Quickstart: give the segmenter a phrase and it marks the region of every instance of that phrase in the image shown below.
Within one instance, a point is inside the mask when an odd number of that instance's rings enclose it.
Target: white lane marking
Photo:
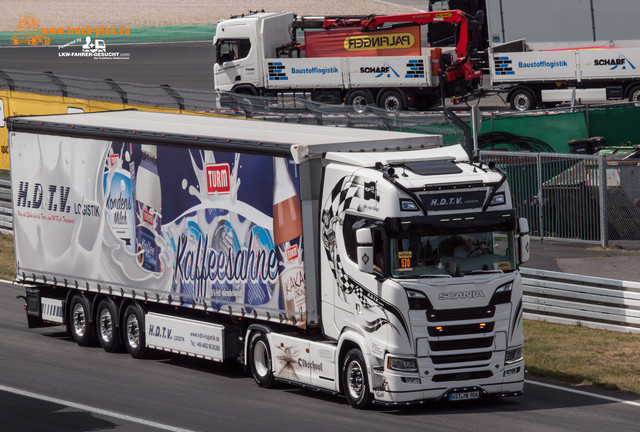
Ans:
[[[563,391],[569,392],[592,397],[610,401],[640,407],[640,403],[607,396],[597,394],[579,390],[554,385],[530,380],[525,380],[525,383],[535,385],[541,386]]]
[[[7,392],[27,397],[61,405],[97,414],[139,424],[173,432],[195,432],[191,430],[164,424],[148,420],[141,418],[93,407],[43,395],[11,387],[5,386],[0,384],[0,391]]]

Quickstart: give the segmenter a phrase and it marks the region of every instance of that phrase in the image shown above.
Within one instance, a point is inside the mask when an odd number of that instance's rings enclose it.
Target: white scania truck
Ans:
[[[440,104],[443,96],[466,96],[478,87],[482,73],[470,61],[469,38],[475,23],[472,18],[458,10],[387,16],[375,16],[297,17],[294,13],[274,12],[259,12],[219,21],[214,39],[215,56],[213,68],[215,91],[259,96],[271,96],[287,93],[309,94],[312,100],[330,103],[344,103],[361,112],[368,104],[389,110],[403,110],[409,107],[426,108]],[[456,28],[459,34],[454,47],[432,49],[422,44],[421,26],[434,22],[443,23]],[[305,30],[303,41],[298,34],[298,30]]]
[[[259,385],[268,386],[278,380],[344,395],[352,406],[362,408],[374,403],[405,404],[431,399],[466,400],[488,395],[519,395],[524,382],[522,285],[517,265],[528,258],[527,222],[515,216],[505,175],[495,168],[470,161],[461,145],[443,147],[439,136],[260,122],[234,119],[131,111],[9,118],[16,280],[26,285],[25,307],[30,327],[62,324],[80,346],[98,343],[109,353],[123,346],[136,358],[156,349],[218,361],[237,360],[246,365]]]

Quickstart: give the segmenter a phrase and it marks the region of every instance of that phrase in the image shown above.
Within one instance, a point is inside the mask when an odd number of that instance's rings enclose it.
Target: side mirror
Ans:
[[[527,219],[523,218],[518,218],[518,228],[519,236],[518,241],[519,265],[529,260],[530,256],[530,244],[529,227]]]
[[[368,228],[361,228],[356,231],[357,251],[357,261],[359,270],[365,273],[372,274],[373,272],[374,257],[373,252],[373,238],[371,230]]]

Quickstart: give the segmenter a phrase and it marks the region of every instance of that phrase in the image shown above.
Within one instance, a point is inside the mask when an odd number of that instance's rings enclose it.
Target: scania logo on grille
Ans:
[[[474,290],[472,291],[466,291],[448,292],[444,292],[439,294],[439,299],[442,300],[470,299],[484,297],[484,293],[480,290]]]

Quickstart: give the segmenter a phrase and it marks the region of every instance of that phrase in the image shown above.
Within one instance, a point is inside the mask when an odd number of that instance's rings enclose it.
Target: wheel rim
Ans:
[[[73,307],[73,323],[74,331],[77,336],[81,337],[85,336],[87,323],[86,320],[86,316],[84,308],[79,302]]]
[[[126,331],[128,344],[132,349],[137,349],[140,343],[140,333],[139,324],[137,318],[133,313],[127,317],[126,324]]]
[[[113,337],[113,320],[111,314],[108,309],[104,308],[101,311],[99,315],[99,329],[102,340],[106,342],[110,342]]]
[[[352,105],[353,108],[357,113],[361,113],[365,111],[367,107],[368,103],[366,97],[362,96],[356,96],[353,98]]]
[[[347,386],[348,392],[351,398],[355,400],[359,400],[362,396],[364,391],[364,378],[363,371],[360,364],[356,361],[351,361],[347,368]]]
[[[385,99],[384,104],[384,108],[388,111],[398,111],[400,108],[400,101],[398,97],[394,96],[390,96]]]
[[[526,94],[522,93],[515,96],[514,100],[514,104],[516,109],[520,111],[524,111],[529,109],[531,106],[531,100],[529,96]]]
[[[632,92],[631,101],[636,102],[640,101],[640,89],[639,89]]]
[[[254,367],[257,374],[261,377],[263,377],[267,375],[269,371],[268,362],[269,364],[269,359],[268,350],[264,341],[260,340],[255,344],[253,353],[253,357]]]

